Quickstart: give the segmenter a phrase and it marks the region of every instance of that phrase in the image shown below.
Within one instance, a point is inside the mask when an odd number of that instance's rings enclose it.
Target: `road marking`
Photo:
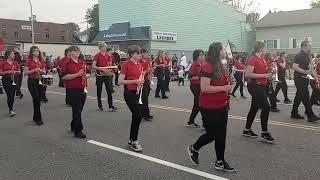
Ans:
[[[293,123],[289,123],[281,121],[275,121],[269,120],[269,124],[274,125],[280,126],[307,130],[320,132],[320,127],[311,126]],[[149,104],[149,107],[157,109],[168,110],[177,112],[181,112],[190,113],[191,111],[190,109],[178,108],[166,106],[159,105],[153,104]],[[246,117],[231,115],[229,115],[229,118],[235,120],[237,120],[246,121]],[[47,93],[57,95],[65,95],[65,93],[54,91],[47,91]],[[114,100],[114,102],[122,104],[125,104],[125,102],[120,100]],[[96,100],[98,98],[91,96],[87,96],[87,98],[92,100]],[[258,123],[260,122],[260,119],[255,119],[255,122]],[[102,98],[103,101],[107,100],[107,98]]]
[[[93,140],[89,140],[88,143],[96,145],[108,149],[125,154],[132,156],[149,161],[166,166],[179,170],[189,173],[199,176],[214,180],[228,180],[228,179],[214,175],[201,171],[197,170],[184,166],[170,162],[166,161],[156,158],[138,153],[130,151],[117,147],[99,142]]]

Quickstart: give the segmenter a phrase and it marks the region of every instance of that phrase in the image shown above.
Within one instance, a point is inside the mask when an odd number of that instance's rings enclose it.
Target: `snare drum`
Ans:
[[[42,75],[41,77],[41,81],[43,85],[48,86],[52,86],[53,84],[53,77],[50,75]]]

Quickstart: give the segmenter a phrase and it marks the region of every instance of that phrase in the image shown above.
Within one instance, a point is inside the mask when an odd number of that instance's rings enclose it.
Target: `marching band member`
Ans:
[[[128,47],[128,54],[130,58],[129,60],[122,64],[120,77],[119,78],[119,83],[124,86],[124,99],[132,114],[132,119],[130,131],[130,135],[128,143],[133,150],[138,152],[143,150],[142,146],[138,140],[138,136],[139,128],[142,117],[139,108],[138,102],[139,96],[138,98],[137,92],[138,86],[142,86],[144,82],[143,74],[143,70],[141,65],[138,61],[141,59],[140,50],[139,46],[134,45]]]
[[[172,67],[172,63],[169,52],[166,52],[165,55],[165,65],[166,63],[165,70],[165,91],[169,91],[168,92],[170,91],[169,87],[170,81],[170,72]]]
[[[219,170],[223,170],[227,172],[233,172],[236,170],[228,165],[224,157],[225,152],[226,138],[228,116],[227,101],[228,92],[232,87],[228,81],[227,70],[222,63],[222,59],[226,58],[226,51],[222,43],[214,43],[210,45],[208,52],[207,62],[202,65],[201,72],[201,78],[200,82],[201,90],[199,101],[200,110],[203,117],[203,120],[205,125],[206,133],[199,137],[197,141],[192,145],[188,146],[188,153],[191,160],[193,164],[198,165],[199,163],[199,150],[204,146],[215,140],[216,159],[215,164],[215,168]]]
[[[92,62],[92,67],[94,70],[103,72],[103,76],[96,76],[97,93],[98,107],[97,111],[103,111],[103,107],[101,99],[101,96],[103,84],[105,85],[108,98],[109,111],[112,112],[116,111],[118,109],[113,105],[113,101],[112,92],[113,94],[112,79],[113,73],[112,69],[105,69],[105,67],[113,65],[113,61],[112,57],[113,49],[111,48],[107,48],[107,44],[105,43],[100,43],[99,46],[100,52],[95,55],[93,63]]]
[[[313,90],[312,93],[310,100],[311,106],[315,105],[313,104],[320,105],[319,103],[320,97],[320,91],[319,86],[320,88],[320,81],[318,80],[314,80],[316,81],[311,81],[311,83],[310,83]],[[315,62],[316,70],[316,74],[317,72],[318,77],[320,77],[320,55],[319,53],[316,57]]]
[[[114,61],[116,66],[118,66],[118,68],[115,72],[115,84],[116,86],[120,86],[118,82],[119,82],[119,70],[121,69],[119,69],[121,61],[121,57],[120,57],[119,53],[115,52],[111,55],[113,56],[115,61]]]
[[[311,107],[310,100],[309,92],[308,88],[309,84],[309,80],[310,79],[306,78],[306,75],[310,74],[317,78],[316,73],[311,69],[309,69],[310,59],[309,55],[311,51],[311,46],[309,41],[303,41],[301,44],[301,50],[295,57],[293,63],[293,69],[295,70],[294,75],[294,79],[295,85],[297,89],[296,94],[294,101],[293,107],[291,113],[291,118],[296,119],[304,119],[304,117],[298,114],[298,108],[301,102],[305,105],[306,113],[308,118],[308,122],[314,122],[319,120],[319,117],[316,116],[313,111]]]
[[[21,55],[20,51],[18,47],[14,47],[13,52],[14,50],[15,57],[15,61],[19,64],[20,68],[20,72],[17,76],[16,87],[15,85],[16,91],[16,96],[20,98],[20,99],[23,98],[23,94],[21,92],[21,88],[23,77],[23,59]]]
[[[46,98],[46,94],[47,86],[43,85],[44,86],[40,86],[41,92],[40,101],[44,103],[47,103],[48,101],[47,96]],[[42,55],[41,62],[45,72],[45,74],[47,74],[49,70],[49,66],[48,63],[45,58],[45,53],[42,53]]]
[[[165,81],[165,77],[166,61],[163,52],[163,50],[159,50],[158,53],[158,55],[154,61],[155,61],[156,72],[157,80],[157,85],[155,95],[156,98],[160,98],[160,96],[159,94],[161,90],[162,99],[166,99],[168,98],[165,93],[165,85],[166,87]]]
[[[85,89],[87,86],[87,78],[89,78],[89,72],[87,66],[85,62],[79,59],[80,51],[79,46],[69,46],[70,55],[70,59],[66,61],[63,65],[62,69],[63,75],[63,79],[66,87],[69,91],[70,101],[72,108],[72,113],[71,130],[74,134],[75,137],[82,139],[86,138],[86,135],[82,132],[83,128],[82,119],[81,115],[85,102],[86,98],[86,94]]]
[[[204,65],[205,59],[204,52],[201,50],[195,50],[193,53],[193,61],[194,61],[191,66],[189,72],[190,88],[191,91],[194,96],[194,102],[191,114],[188,123],[187,121],[187,126],[190,127],[199,128],[200,126],[194,122],[197,115],[200,111],[199,103],[200,89],[200,73],[203,63]]]
[[[276,97],[281,88],[283,93],[285,100],[284,98],[284,103],[287,104],[293,103],[291,102],[293,101],[289,100],[287,93],[288,89],[285,76],[286,76],[287,65],[286,60],[288,56],[288,54],[284,51],[280,53],[280,58],[276,61],[278,66],[278,77],[280,82],[276,84],[275,95]]]
[[[68,106],[71,106],[70,97],[69,89],[66,86],[63,79],[63,75],[62,68],[67,61],[69,61],[71,54],[71,53],[68,48],[66,48],[64,54],[65,56],[61,59],[60,60],[58,63],[58,67],[60,74],[59,76],[61,76],[61,80],[59,82],[59,87],[61,82],[63,88],[64,86],[66,90],[65,100],[65,104]]]
[[[254,53],[249,59],[247,63],[246,74],[248,78],[247,86],[248,90],[252,97],[250,110],[247,116],[247,120],[245,128],[243,131],[243,136],[255,138],[259,136],[253,132],[251,128],[255,117],[259,109],[261,109],[261,119],[262,133],[260,138],[265,141],[269,143],[273,143],[274,139],[268,131],[268,123],[270,107],[267,97],[268,87],[267,82],[268,84],[268,79],[272,79],[272,73],[267,72],[267,63],[264,59],[263,55],[265,50],[265,43],[258,41],[255,46]]]
[[[268,87],[267,91],[267,95],[269,99],[270,105],[270,111],[273,112],[280,112],[280,111],[277,107],[276,97],[275,92],[273,86],[273,79],[268,79],[267,85]],[[264,56],[265,61],[266,59],[267,67],[268,67],[270,72],[276,73],[277,72],[273,72],[274,68],[274,63],[272,58],[272,54],[270,53],[266,53]],[[276,83],[278,83],[277,81]]]
[[[33,119],[38,126],[43,125],[43,122],[41,112],[41,100],[40,102],[41,94],[41,87],[40,89],[41,75],[46,73],[45,72],[42,62],[41,64],[41,56],[39,48],[33,45],[30,49],[29,54],[29,58],[26,62],[25,69],[25,74],[28,75],[28,88],[33,100],[33,110],[34,108]]]
[[[19,75],[21,73],[19,64],[15,61],[14,60],[15,56],[14,51],[10,50],[5,52],[5,57],[4,55],[5,60],[1,63],[0,68],[0,74],[2,77],[2,81],[3,87],[7,96],[7,103],[9,110],[9,116],[12,117],[16,115],[16,114],[13,110],[14,101],[16,88],[16,84],[15,82],[17,79],[17,75]]]
[[[144,119],[148,121],[151,121],[153,118],[154,117],[150,115],[150,110],[148,100],[150,92],[150,74],[153,73],[153,69],[150,65],[150,62],[148,58],[149,55],[147,50],[145,49],[141,49],[141,57],[140,61],[139,61],[145,73],[143,88],[142,103],[141,114]]]
[[[234,69],[235,67],[235,72],[234,77],[236,81],[236,85],[233,90],[231,94],[234,97],[236,97],[234,93],[235,93],[238,88],[240,87],[240,93],[242,98],[246,99],[246,98],[243,93],[244,82],[243,79],[244,81],[243,75],[244,77],[244,70],[245,66],[242,62],[242,57],[239,53],[235,58]]]

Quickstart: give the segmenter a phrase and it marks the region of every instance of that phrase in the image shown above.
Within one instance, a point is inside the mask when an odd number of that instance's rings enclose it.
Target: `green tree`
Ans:
[[[312,7],[310,8],[320,8],[320,0],[314,0],[312,1],[310,6]]]
[[[90,30],[89,38],[89,42],[93,42],[92,41],[98,33],[99,31],[99,8],[98,4],[96,4],[92,6],[92,8],[87,9],[85,17],[86,21],[90,26],[89,30]]]
[[[68,24],[71,24],[73,27],[73,34],[75,35],[79,33],[80,32],[80,28],[79,25],[73,22],[69,22]]]

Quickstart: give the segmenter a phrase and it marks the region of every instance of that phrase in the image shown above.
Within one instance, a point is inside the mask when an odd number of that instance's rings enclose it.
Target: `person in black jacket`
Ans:
[[[23,96],[23,94],[21,92],[21,87],[23,76],[23,69],[24,65],[23,62],[22,57],[21,55],[18,47],[16,47],[12,50],[14,50],[15,57],[15,61],[19,64],[20,68],[20,71],[21,73],[17,75],[16,90],[16,96],[22,98]]]

